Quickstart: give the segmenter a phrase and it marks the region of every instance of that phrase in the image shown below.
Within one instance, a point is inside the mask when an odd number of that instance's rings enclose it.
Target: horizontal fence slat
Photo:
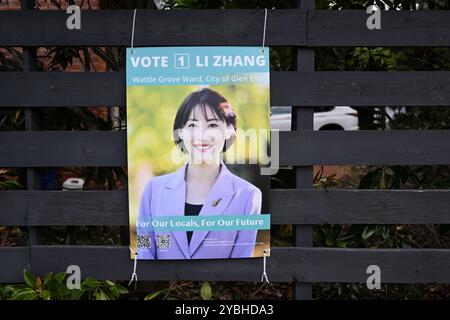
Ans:
[[[272,225],[289,224],[402,224],[450,224],[450,190],[314,190],[276,189],[270,191],[270,205],[271,221]],[[70,225],[83,226],[94,225],[124,226],[129,224],[127,191],[71,191],[0,191],[0,203],[7,203],[11,205],[0,207],[0,225],[7,226],[33,226]]]
[[[320,131],[280,132],[279,161],[282,166],[303,165],[441,165],[450,164],[450,130],[396,130],[390,131],[370,130],[362,131]],[[126,153],[126,132],[122,131],[60,131],[56,132],[48,131],[18,132],[0,132],[0,167],[47,167],[70,166],[121,166],[127,164]]]
[[[305,224],[309,225],[316,224],[450,224],[450,190],[325,190],[309,190],[282,189],[270,191],[271,224]]]
[[[448,88],[450,84],[450,72],[444,71],[329,71],[303,72],[287,72],[274,72],[271,76],[271,86],[273,81],[271,92],[273,96],[272,105],[319,106],[383,106],[387,105],[420,106],[450,105],[450,92]]]
[[[125,74],[120,72],[0,72],[0,107],[10,107],[14,106],[25,107],[68,107],[91,106],[121,106],[125,105]]]
[[[392,10],[388,11],[381,10],[381,29],[377,29],[371,30],[367,28],[366,22],[370,14],[360,10],[344,10],[340,11],[322,10],[316,10],[308,13],[308,33],[307,46],[391,46],[395,47],[408,46],[449,46],[450,40],[449,26],[450,22],[450,12],[442,10],[425,10],[411,11],[407,10],[401,11]]]
[[[327,248],[285,248],[273,247],[267,262],[268,275],[271,281],[280,282],[287,282],[295,280],[303,282],[367,282],[367,267],[374,264],[380,266],[382,283],[450,283],[450,250],[444,249],[349,249]],[[94,246],[32,246],[31,251],[31,260],[32,272],[42,276],[49,272],[58,272],[65,271],[69,265],[78,265],[81,269],[82,277],[94,277],[99,279],[120,280],[128,280],[133,268],[133,264],[128,247]],[[261,259],[241,259],[195,260],[186,261],[180,260],[139,261],[137,271],[139,280],[204,280],[227,281],[259,281],[261,274]],[[0,256],[8,261],[16,252],[4,248],[0,248]],[[9,264],[18,269],[23,266]],[[15,278],[7,281],[17,281],[17,274]]]
[[[370,130],[363,130],[359,131],[323,131],[283,132],[280,136],[280,163],[287,165],[403,165],[429,165],[448,164],[450,160],[450,130],[394,130],[390,131]]]
[[[270,91],[271,105],[322,106],[326,105],[335,106],[343,105],[358,106],[400,105],[407,106],[431,106],[450,105],[450,71],[419,71],[397,72],[365,71],[325,71],[311,72],[277,71],[270,74],[271,87]],[[121,72],[0,72],[0,107],[59,107],[92,106],[125,106],[126,102],[125,73]]]
[[[23,282],[23,269],[29,269],[30,249],[27,247],[0,247],[0,283]]]
[[[0,207],[0,225],[9,226],[55,226],[75,225],[79,226],[98,225],[120,226],[129,224],[128,213],[128,197],[126,191],[0,191],[0,203],[8,203],[12,205]]]
[[[450,46],[450,12],[444,10],[396,11],[381,11],[381,30],[369,30],[366,26],[366,21],[369,16],[364,10],[320,10],[299,12],[295,9],[268,10],[266,45],[305,46]],[[136,23],[135,46],[192,45],[260,45],[264,18],[264,9],[235,9],[221,10],[215,9],[185,10],[138,10]],[[0,11],[0,46],[129,46],[133,10],[99,10],[99,11],[82,11],[82,26],[80,30],[73,31],[66,28],[66,20],[68,16],[65,12],[49,11],[19,12],[15,11]]]
[[[121,166],[127,164],[126,139],[126,132],[91,131],[65,132],[37,131],[31,132],[21,131],[23,132],[0,132],[0,166],[5,167],[44,167],[67,166]]]
[[[264,9],[244,9],[226,10],[212,9],[192,10],[137,10],[135,28],[134,46],[166,46],[233,45],[249,45],[260,46],[264,23]],[[133,10],[100,10],[96,11],[81,11],[81,30],[69,30],[66,26],[66,21],[69,15],[62,11],[50,11],[28,12],[6,11],[0,12],[0,46],[130,46],[133,14]],[[266,45],[304,45],[306,40],[306,12],[300,12],[294,9],[268,10],[266,37]]]

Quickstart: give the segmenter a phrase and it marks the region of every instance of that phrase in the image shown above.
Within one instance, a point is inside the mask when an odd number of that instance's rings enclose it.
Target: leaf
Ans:
[[[44,300],[51,300],[51,296],[50,291],[46,290],[44,290],[40,293],[40,297]]]
[[[110,293],[114,298],[118,298],[120,296],[120,292],[119,292],[118,288],[115,287],[114,284],[108,288]]]
[[[153,299],[165,291],[166,290],[158,290],[160,291],[156,291],[147,295],[144,299],[145,300],[151,300]]]
[[[64,272],[60,272],[56,274],[55,277],[54,277],[58,284],[61,284],[64,280],[67,274]]]
[[[25,269],[24,268],[23,275],[24,273],[24,278],[25,282],[30,288],[35,289],[36,289],[36,280],[34,276],[28,271]]]
[[[201,297],[203,300],[207,300],[211,299],[212,295],[212,290],[210,285],[209,282],[205,281],[204,283],[203,281],[200,292]]]
[[[381,172],[380,183],[380,189],[386,189],[386,174],[384,168]]]
[[[99,289],[99,290],[96,291],[94,295],[96,300],[111,300],[106,293]]]
[[[105,283],[111,287],[114,287],[115,285],[115,283],[109,280],[106,280]]]
[[[38,276],[37,275],[35,282],[35,286],[37,289],[41,289],[42,285],[42,281],[40,277]]]
[[[129,293],[128,289],[118,284],[115,284],[115,286],[118,290],[120,294],[125,294]]]
[[[81,289],[79,290],[71,290],[71,292],[70,299],[73,300],[80,300],[85,291],[86,290]]]
[[[365,240],[366,240],[374,234],[376,230],[375,228],[369,229],[370,226],[366,226],[366,228],[364,230],[362,234],[362,238]]]
[[[41,287],[46,288],[46,286],[52,278],[53,274],[52,272],[48,273],[47,273],[44,278],[43,281],[43,286]]]
[[[390,230],[389,226],[383,226],[381,230],[381,233],[384,240],[385,240],[389,239],[390,235]]]
[[[99,281],[91,277],[87,277],[82,283],[82,287],[93,288],[97,287],[100,284]]]
[[[384,167],[385,172],[390,175],[393,176],[395,173],[391,167]]]
[[[11,300],[31,300],[35,299],[38,295],[38,293],[32,289],[30,288],[23,288],[25,289],[21,289],[15,290],[14,294],[11,296]]]

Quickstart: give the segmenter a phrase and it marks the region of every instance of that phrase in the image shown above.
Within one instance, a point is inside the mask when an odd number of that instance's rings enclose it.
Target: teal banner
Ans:
[[[269,48],[265,48],[264,53],[261,47],[181,47],[157,48],[136,48],[127,51],[127,73],[126,77],[128,86],[195,85],[214,85],[238,83],[269,83]]]
[[[182,231],[213,231],[218,230],[222,231],[243,230],[270,230],[270,214],[262,214],[258,215],[251,215],[245,216],[241,215],[211,216],[168,216],[154,217],[150,220],[141,220],[137,221],[137,229],[141,232],[152,232],[157,231],[161,232]]]

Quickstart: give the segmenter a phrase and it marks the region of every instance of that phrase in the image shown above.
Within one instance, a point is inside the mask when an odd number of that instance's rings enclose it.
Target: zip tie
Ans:
[[[270,283],[270,282],[267,275],[266,268],[266,262],[267,256],[266,252],[270,252],[270,249],[264,249],[263,252],[263,272],[261,278],[261,282]]]
[[[130,281],[128,285],[129,287],[134,280],[135,284],[135,291],[137,288],[137,280],[138,282],[137,274],[136,269],[137,271],[137,257],[138,253],[133,251],[131,248],[129,248],[132,254],[134,254],[134,265],[133,270]]]
[[[133,55],[134,55],[135,52],[133,48],[134,48],[134,39],[135,25],[136,15],[137,9],[134,9],[133,16],[132,28],[131,39],[131,47],[130,54]]]

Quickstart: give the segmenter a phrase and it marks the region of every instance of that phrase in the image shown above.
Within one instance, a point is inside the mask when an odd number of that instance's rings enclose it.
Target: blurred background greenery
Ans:
[[[174,171],[181,166],[172,162],[171,157],[173,150],[179,150],[175,146],[172,135],[173,122],[177,111],[185,97],[192,92],[201,89],[201,86],[129,86],[127,90],[127,127],[129,156],[128,162],[129,177],[134,178],[136,173],[141,173],[139,167],[143,165],[152,165],[147,170],[151,170],[150,175],[159,175]],[[237,125],[239,129],[269,129],[269,88],[263,85],[248,83],[240,84],[220,85],[208,87],[223,95],[233,107],[237,117]],[[238,135],[235,143],[243,143]],[[243,153],[239,153],[239,159],[246,157]]]
[[[127,86],[127,105],[128,167],[130,222],[131,233],[130,238],[131,246],[135,247],[135,224],[138,214],[140,199],[146,182],[153,177],[172,172],[182,166],[188,160],[174,143],[172,133],[175,116],[184,98],[192,92],[204,87],[208,87],[220,93],[232,106],[237,116],[237,127],[243,130],[252,129],[269,131],[269,87],[263,83],[240,83],[238,84],[231,84],[207,86],[185,85],[169,86]],[[239,145],[249,146],[245,137],[241,135],[242,131],[238,130],[236,140],[230,149],[237,150],[236,155],[239,160],[248,160],[249,153]]]

